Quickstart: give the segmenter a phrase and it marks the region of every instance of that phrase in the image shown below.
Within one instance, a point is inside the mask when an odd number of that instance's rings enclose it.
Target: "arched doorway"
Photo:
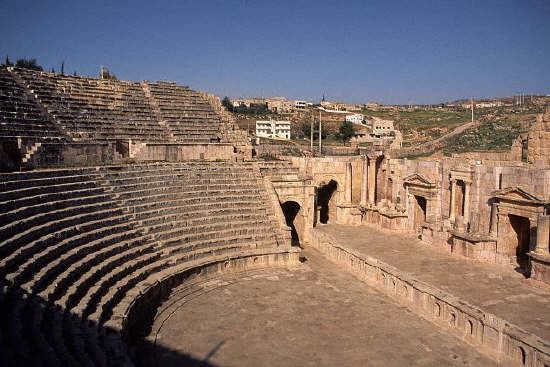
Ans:
[[[287,201],[283,203],[282,202],[281,207],[285,218],[286,224],[291,228],[292,246],[300,246],[300,237],[302,237],[305,224],[304,220],[303,211],[301,207],[297,202],[293,201]]]
[[[337,181],[331,180],[328,183],[320,186],[317,192],[317,205],[319,209],[319,222],[324,224],[331,223],[335,222],[336,218],[336,200],[335,198],[338,187]]]

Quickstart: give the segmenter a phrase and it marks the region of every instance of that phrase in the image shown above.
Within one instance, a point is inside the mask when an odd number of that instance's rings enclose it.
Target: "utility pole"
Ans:
[[[314,114],[313,107],[311,107],[311,119],[310,138],[310,149],[312,154],[313,154],[314,142]]]
[[[322,152],[322,127],[321,114],[321,110],[319,110],[319,131],[318,135],[319,139],[319,153],[321,156]]]
[[[471,121],[473,124],[474,120],[474,104],[473,95],[471,98]]]

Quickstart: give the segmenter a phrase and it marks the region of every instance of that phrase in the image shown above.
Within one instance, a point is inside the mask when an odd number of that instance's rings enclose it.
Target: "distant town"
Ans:
[[[519,94],[502,98],[464,99],[428,105],[386,105],[376,102],[369,102],[362,104],[354,104],[341,101],[329,101],[323,96],[320,102],[288,99],[284,97],[260,98],[224,98],[223,103],[226,108],[233,113],[240,127],[247,131],[252,142],[259,145],[267,143],[274,144],[278,141],[292,140],[298,144],[312,144],[319,139],[319,130],[326,144],[342,144],[355,147],[359,145],[384,145],[391,149],[399,149],[406,145],[422,144],[447,135],[452,136],[454,128],[462,124],[470,123],[474,126],[474,121],[489,116],[498,120],[497,113],[509,116],[510,111],[521,110],[526,113],[543,106],[550,101],[550,96]],[[512,135],[525,130],[530,126],[522,126],[508,133]]]

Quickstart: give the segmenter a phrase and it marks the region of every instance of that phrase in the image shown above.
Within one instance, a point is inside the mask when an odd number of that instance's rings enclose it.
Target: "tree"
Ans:
[[[63,76],[64,72],[64,61],[62,61],[61,66],[61,72],[60,72]]]
[[[54,67],[52,67],[50,72],[53,73],[55,73],[55,71]]]
[[[355,135],[355,128],[353,123],[349,121],[343,121],[339,128],[339,136],[343,141],[347,141],[348,140]]]
[[[311,130],[311,122],[303,121],[300,127],[301,133],[302,131],[303,136],[309,139],[310,138]]]
[[[13,63],[10,61],[9,56],[6,56],[6,58],[4,64],[0,65],[3,66],[8,67],[13,66]]]
[[[232,105],[230,100],[226,95],[222,100],[222,105],[229,111],[233,111],[233,105]]]
[[[16,62],[15,66],[19,68],[23,68],[33,70],[39,71],[43,71],[43,68],[39,65],[37,63],[36,59],[27,59],[29,60],[22,58],[24,59],[18,59]]]
[[[107,69],[102,66],[101,65],[100,74],[100,79],[104,79],[113,80],[115,81],[118,80],[116,76],[108,71]]]
[[[305,138],[310,139],[311,135],[311,121],[303,121],[301,125],[300,124],[300,129],[302,133]],[[321,135],[322,139],[326,139],[326,138],[329,134],[329,132],[325,124],[322,124],[322,130]],[[318,140],[318,122],[317,120],[314,124],[314,140]]]

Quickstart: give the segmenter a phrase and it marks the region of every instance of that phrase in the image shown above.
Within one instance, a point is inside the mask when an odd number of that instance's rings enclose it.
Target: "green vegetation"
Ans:
[[[339,135],[340,140],[341,138],[343,142],[348,140],[355,135],[355,127],[353,123],[349,121],[345,121],[340,124],[338,135]]]
[[[503,121],[491,121],[484,124],[478,128],[466,132],[450,140],[447,145],[443,148],[443,154],[448,155],[455,153],[459,153],[480,150],[490,150],[509,149],[513,141],[521,132],[520,125],[509,120]]]
[[[309,140],[311,136],[311,122],[309,121],[303,121],[300,125],[300,129],[297,130],[295,134],[296,138],[304,138]],[[329,135],[328,126],[327,128],[326,124],[322,124],[322,129],[321,133],[322,139],[326,139]],[[318,127],[318,123],[317,121],[314,125],[314,133],[313,131],[314,139],[317,140],[318,139],[318,135],[319,131]]]
[[[24,59],[26,58],[17,59],[15,65],[11,62],[8,56],[7,55],[5,61],[1,66],[7,67],[10,66],[15,66],[19,68],[23,68],[32,70],[43,71],[43,68],[39,65],[38,64],[36,59]]]
[[[277,115],[268,109],[266,104],[250,104],[250,108],[243,105],[236,107],[233,106],[229,98],[227,96],[222,99],[222,104],[227,110],[236,114],[240,114],[246,116],[254,116],[259,117],[257,116]]]
[[[224,106],[228,111],[232,111],[232,105],[230,99],[226,96],[221,100],[222,106]]]
[[[7,67],[13,66],[13,64],[9,58],[9,56],[6,56],[5,62],[0,66]]]
[[[115,80],[115,81],[118,80],[115,74],[112,73],[104,67],[101,67],[100,74],[100,79]],[[64,72],[63,68],[61,72],[63,75],[63,70]],[[62,68],[64,65],[64,63],[62,63]]]

